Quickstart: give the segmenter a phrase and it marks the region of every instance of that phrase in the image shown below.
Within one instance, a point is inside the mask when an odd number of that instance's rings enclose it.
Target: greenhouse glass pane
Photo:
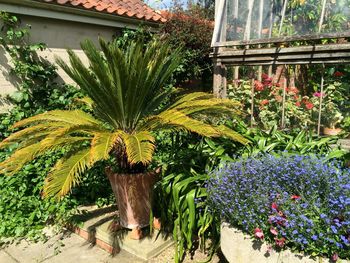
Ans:
[[[294,38],[292,37],[334,35],[346,35],[350,33],[350,0],[217,0],[217,4],[222,1],[225,1],[224,8],[218,10],[216,18],[220,16],[221,20],[216,19],[216,25],[218,36],[214,36],[214,42],[240,41],[244,41],[264,39],[271,39],[285,37]]]

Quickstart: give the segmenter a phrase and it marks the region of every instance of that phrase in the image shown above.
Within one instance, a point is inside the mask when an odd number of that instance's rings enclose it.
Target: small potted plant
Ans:
[[[319,107],[320,99],[321,98],[323,99],[322,106],[322,113],[323,135],[338,135],[342,130],[340,127],[344,117],[341,110],[346,100],[344,96],[344,91],[342,85],[342,83],[338,82],[334,82],[326,87],[325,91],[323,93],[319,92],[314,92],[314,102],[317,108]]]

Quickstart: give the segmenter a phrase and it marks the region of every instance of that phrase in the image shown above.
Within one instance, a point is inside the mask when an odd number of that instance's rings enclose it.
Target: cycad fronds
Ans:
[[[108,159],[112,153],[121,162],[119,166],[129,172],[144,168],[151,162],[155,147],[155,139],[151,132],[162,129],[183,130],[197,133],[203,136],[212,137],[223,136],[246,144],[246,139],[237,133],[224,126],[216,126],[194,118],[200,115],[220,114],[233,118],[239,113],[238,104],[229,100],[216,99],[210,94],[198,92],[181,96],[172,104],[164,102],[172,91],[163,88],[181,61],[180,50],[171,50],[170,46],[158,40],[151,42],[147,47],[141,42],[131,42],[126,50],[121,50],[115,43],[110,44],[100,39],[101,50],[96,48],[91,41],[87,41],[82,44],[82,48],[89,62],[86,66],[73,51],[68,51],[70,67],[61,59],[57,59],[58,63],[89,97],[82,100],[92,107],[93,115],[80,110],[66,111],[56,110],[28,118],[15,124],[14,128],[23,129],[16,132],[0,143],[0,149],[12,145],[17,145],[17,150],[6,160],[0,163],[0,173],[12,174],[17,171],[26,163],[48,151],[62,148],[66,149],[66,154],[55,166],[46,179],[44,191],[45,196],[51,195],[60,196],[67,194],[71,188],[80,182],[82,173],[93,166],[96,162]],[[124,168],[125,161],[129,164]]]
[[[128,160],[131,164],[135,164],[140,163],[147,165],[152,160],[154,149],[155,148],[154,143],[155,139],[150,133],[145,131],[140,131],[142,132],[137,132],[133,134],[129,134],[125,133],[121,135],[124,143]]]
[[[58,197],[66,195],[72,188],[80,182],[80,176],[83,172],[92,167],[93,163],[90,162],[90,148],[86,148],[82,150],[73,154],[66,159],[62,159],[54,166],[52,170],[48,175],[45,181],[44,188],[44,196],[50,196],[55,195]]]

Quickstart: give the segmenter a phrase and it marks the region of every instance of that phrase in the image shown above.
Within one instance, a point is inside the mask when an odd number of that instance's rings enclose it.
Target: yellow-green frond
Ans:
[[[85,97],[81,98],[76,98],[75,100],[76,102],[81,103],[85,105],[90,108],[93,108],[93,104],[94,104],[93,100],[89,97]]]
[[[156,116],[160,125],[164,127],[164,125],[168,125],[172,128],[184,129],[188,131],[193,132],[206,137],[216,137],[220,135],[220,133],[211,125],[210,125],[198,120],[196,120],[186,115],[179,111],[170,109],[163,112]]]
[[[121,131],[115,131],[117,132],[103,133],[96,133],[91,143],[91,151],[90,162],[96,162],[100,160],[105,160],[109,158],[109,154],[110,152],[113,148],[120,140]]]
[[[92,167],[93,163],[90,162],[90,148],[86,148],[73,154],[66,159],[59,160],[47,177],[45,181],[44,188],[44,196],[53,196],[60,197],[65,195],[70,192],[70,190],[80,182],[80,177],[83,172]]]
[[[4,161],[0,163],[0,173],[6,174],[8,175],[12,175],[21,169],[25,164],[46,153],[47,151],[52,150],[59,149],[66,146],[73,146],[92,139],[87,137],[67,137],[65,138],[61,138],[55,141],[50,144],[43,144],[43,141],[34,143],[21,147],[15,151],[11,156]],[[23,143],[26,144],[26,141]]]
[[[237,132],[223,125],[221,125],[215,128],[220,132],[220,134],[223,136],[235,141],[237,141],[243,144],[246,144],[250,141],[243,136]]]
[[[174,108],[177,107],[182,104],[191,101],[202,99],[212,99],[213,97],[213,95],[208,93],[200,92],[195,92],[191,93],[184,95],[173,104],[172,104],[170,108]]]
[[[147,164],[151,162],[155,147],[154,144],[154,138],[150,133],[145,131],[141,131],[134,134],[130,134],[124,133],[122,135],[122,139],[124,143],[128,160],[130,164],[134,164],[139,163]]]
[[[33,160],[37,155],[40,148],[40,143],[36,143],[24,148],[20,149],[16,151],[8,158],[4,161],[0,163],[0,174],[3,174],[12,175],[18,171],[28,162]]]
[[[41,137],[44,135],[49,133],[57,129],[61,125],[49,124],[51,125],[43,124],[38,124],[33,126],[32,126],[16,132],[12,134],[1,142],[0,143],[0,149],[7,147],[12,144],[17,142],[21,142],[25,141],[29,139]]]
[[[103,124],[91,115],[80,110],[54,110],[28,118],[18,122],[13,126],[14,128],[26,126],[35,123],[42,122],[46,123],[55,122],[59,123],[63,126],[72,125],[93,125],[100,126]]]

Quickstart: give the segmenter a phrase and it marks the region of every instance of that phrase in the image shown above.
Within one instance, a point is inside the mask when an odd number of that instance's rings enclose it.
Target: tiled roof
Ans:
[[[54,4],[76,7],[84,9],[107,13],[127,17],[140,19],[153,22],[165,22],[166,20],[158,13],[154,10],[148,6],[141,0],[38,0],[44,2],[50,2]]]

